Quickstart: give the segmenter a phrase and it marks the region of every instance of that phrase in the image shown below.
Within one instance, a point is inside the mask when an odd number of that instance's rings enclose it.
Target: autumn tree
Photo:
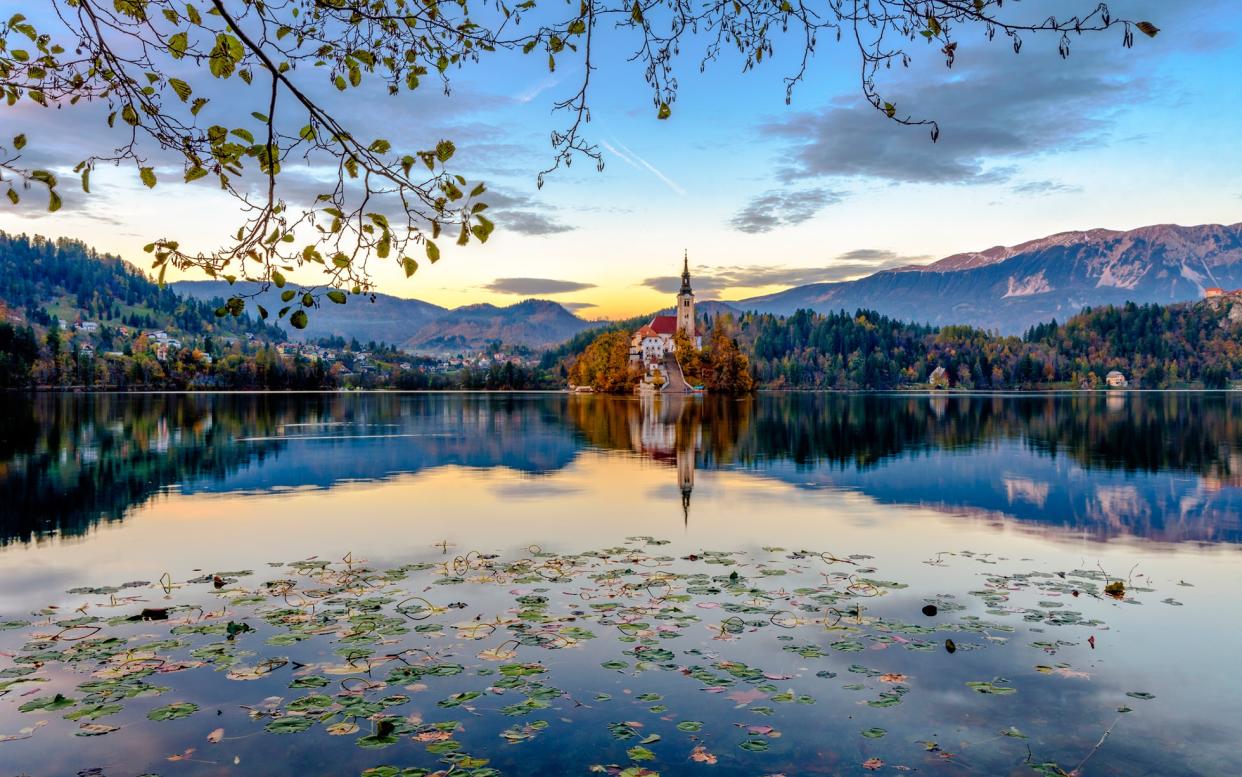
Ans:
[[[627,333],[620,331],[603,332],[590,343],[570,369],[569,380],[572,385],[589,386],[599,393],[632,393],[641,377],[639,370],[629,360],[630,339]]]
[[[15,121],[34,105],[53,111],[52,126],[70,133],[74,115],[92,106],[115,135],[79,151],[77,138],[29,136],[22,132],[0,139],[0,186],[13,204],[39,190],[53,212],[63,205],[56,168],[72,169],[87,193],[93,171],[101,164],[128,166],[145,187],[165,186],[157,169],[178,168],[184,184],[216,186],[236,198],[240,225],[217,246],[186,246],[154,225],[148,249],[159,278],[170,266],[228,280],[248,279],[283,289],[283,307],[275,314],[299,329],[322,299],[339,304],[373,289],[371,259],[397,263],[409,277],[423,261],[436,262],[442,233],[460,244],[486,241],[492,230],[483,185],[454,172],[455,147],[450,138],[401,149],[375,129],[363,87],[378,84],[394,99],[427,87],[448,90],[452,74],[486,59],[518,53],[545,58],[550,71],[572,65],[581,74],[552,107],[565,121],[552,133],[549,163],[536,180],[579,157],[604,167],[599,148],[587,137],[592,76],[600,66],[600,36],[612,36],[606,51],[629,51],[642,66],[656,117],[669,118],[677,96],[675,65],[684,47],[704,67],[729,53],[746,71],[771,58],[779,44],[794,51],[784,85],[788,102],[823,41],[840,41],[857,53],[860,91],[871,106],[897,124],[923,126],[934,141],[941,131],[934,117],[913,116],[885,96],[880,74],[893,66],[953,65],[967,36],[1007,41],[1016,53],[1030,34],[1049,37],[1066,57],[1076,37],[1113,28],[1128,48],[1137,32],[1154,37],[1155,25],[1112,17],[1106,4],[1085,2],[1079,15],[1030,19],[1004,0],[830,0],[810,6],[801,0],[720,3],[709,0],[592,0],[546,6],[537,0],[458,0],[450,4],[423,0],[42,0],[35,9],[0,22],[0,85]],[[288,173],[292,165],[310,171],[317,190],[306,194]],[[41,167],[25,162],[28,145],[59,159]],[[296,285],[288,274],[307,268],[319,270],[316,283]],[[235,295],[217,312],[240,316],[247,300]],[[353,99],[332,100],[337,91]]]
[[[705,388],[710,392],[735,395],[751,393],[755,387],[749,360],[734,336],[734,326],[731,317],[717,316],[713,324],[709,342],[702,359],[703,365],[702,370]]]

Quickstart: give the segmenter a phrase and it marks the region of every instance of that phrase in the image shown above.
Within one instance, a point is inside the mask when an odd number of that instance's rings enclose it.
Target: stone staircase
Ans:
[[[666,381],[660,393],[690,393],[692,389],[685,379],[679,364],[672,353],[665,353],[662,365]]]

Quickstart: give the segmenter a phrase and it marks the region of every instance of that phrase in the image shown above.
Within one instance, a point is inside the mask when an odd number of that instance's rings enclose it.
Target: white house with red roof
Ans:
[[[648,372],[661,370],[666,357],[675,351],[675,335],[680,332],[688,336],[697,348],[701,348],[701,335],[697,327],[694,308],[694,295],[691,287],[687,255],[684,259],[680,290],[677,295],[675,315],[657,315],[648,323],[639,328],[632,336],[630,354],[631,362],[642,364]]]

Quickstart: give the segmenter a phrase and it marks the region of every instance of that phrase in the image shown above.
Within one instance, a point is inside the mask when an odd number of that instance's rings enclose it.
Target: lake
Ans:
[[[617,398],[555,394],[274,394],[4,395],[0,426],[0,775],[440,775],[673,774],[1217,775],[1242,773],[1242,684],[1236,666],[1242,623],[1242,398],[1230,394],[1117,392],[1027,396],[765,394],[739,401],[713,397]]]

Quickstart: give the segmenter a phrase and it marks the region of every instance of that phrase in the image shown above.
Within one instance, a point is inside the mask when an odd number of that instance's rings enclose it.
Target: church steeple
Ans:
[[[690,283],[690,275],[688,265],[688,251],[686,251],[683,258],[683,271],[681,277],[681,285],[677,298],[676,314],[677,320],[677,331],[689,337],[693,340],[696,336],[696,330],[694,306],[694,295]]]

